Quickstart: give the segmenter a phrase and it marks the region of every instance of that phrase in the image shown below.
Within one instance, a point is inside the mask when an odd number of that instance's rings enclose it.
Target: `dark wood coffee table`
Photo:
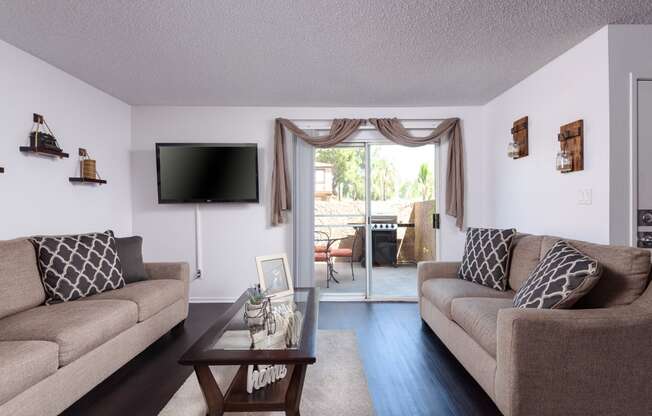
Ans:
[[[286,415],[298,416],[300,402],[307,366],[316,362],[316,347],[318,296],[315,288],[297,288],[292,299],[303,316],[302,327],[298,344],[280,349],[254,349],[249,345],[235,345],[226,341],[231,335],[241,333],[247,329],[244,319],[244,306],[247,300],[246,292],[234,303],[180,359],[179,364],[193,366],[208,407],[208,415],[212,416],[221,415],[225,412],[285,411]],[[287,377],[250,394],[246,391],[247,367],[253,364],[287,364]],[[209,366],[241,365],[225,394],[221,392]]]

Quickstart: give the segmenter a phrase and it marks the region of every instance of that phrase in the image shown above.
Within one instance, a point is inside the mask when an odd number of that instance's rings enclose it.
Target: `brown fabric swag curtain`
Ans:
[[[272,225],[277,225],[284,222],[284,211],[291,210],[291,195],[288,177],[287,160],[285,150],[285,127],[304,141],[316,147],[331,147],[347,139],[352,134],[357,131],[360,125],[364,124],[367,121],[363,119],[337,119],[333,120],[329,134],[325,136],[312,137],[303,130],[298,127],[290,120],[281,118],[277,118],[275,123],[274,162],[272,176]]]
[[[459,118],[451,118],[443,120],[430,134],[424,137],[414,137],[406,130],[398,119],[394,118],[377,119],[371,118],[370,121],[384,137],[398,144],[414,147],[429,144],[439,143],[448,136],[449,146],[447,162],[448,166],[446,179],[447,183],[445,199],[446,206],[445,213],[456,218],[456,226],[462,231],[464,222],[464,180],[463,147]]]
[[[417,137],[410,135],[397,118],[390,119],[368,119],[384,137],[398,144],[414,147],[429,144],[439,143],[448,136],[449,142],[446,200],[446,214],[455,217],[457,226],[462,230],[464,218],[464,190],[463,147],[461,135],[460,121],[457,117],[444,120],[426,137]],[[335,119],[327,136],[312,137],[289,120],[277,117],[275,125],[275,138],[274,161],[272,177],[272,225],[277,225],[284,222],[283,212],[291,209],[291,195],[289,185],[287,163],[285,148],[285,127],[301,139],[314,146],[324,148],[334,146],[350,137],[367,120],[359,119]]]

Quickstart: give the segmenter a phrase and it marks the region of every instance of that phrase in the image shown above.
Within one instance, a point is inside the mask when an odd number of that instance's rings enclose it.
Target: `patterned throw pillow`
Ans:
[[[507,287],[507,281],[506,277],[513,238],[516,233],[515,229],[499,230],[501,229],[469,228],[466,234],[466,240],[463,258],[458,274],[459,278],[483,285],[501,291],[505,291]]]
[[[593,288],[601,276],[602,268],[598,262],[582,253],[565,240],[560,240],[552,247],[540,261],[516,294],[513,303],[514,307],[523,308],[556,309],[569,308]]]
[[[125,286],[122,270],[116,247],[115,239],[112,230],[102,233],[62,236],[45,236],[30,238],[36,249],[40,272],[46,294],[46,304],[50,304],[68,301],[119,288]]]

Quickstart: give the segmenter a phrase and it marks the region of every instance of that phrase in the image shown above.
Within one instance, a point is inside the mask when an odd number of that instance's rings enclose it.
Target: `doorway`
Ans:
[[[314,282],[321,290],[323,300],[417,300],[417,280],[416,265],[420,261],[437,259],[438,246],[439,150],[437,145],[407,147],[395,144],[383,138],[376,132],[366,131],[351,141],[331,148],[317,149],[313,152],[314,180]]]

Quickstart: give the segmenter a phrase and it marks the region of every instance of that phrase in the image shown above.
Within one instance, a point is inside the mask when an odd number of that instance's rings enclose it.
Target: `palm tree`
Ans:
[[[395,193],[396,189],[396,170],[393,164],[389,161],[385,159],[376,159],[372,161],[372,199],[385,201],[391,198]]]
[[[428,166],[425,162],[420,165],[418,176],[417,179],[418,186],[421,192],[423,202],[424,201],[429,200],[432,193],[432,176]]]

